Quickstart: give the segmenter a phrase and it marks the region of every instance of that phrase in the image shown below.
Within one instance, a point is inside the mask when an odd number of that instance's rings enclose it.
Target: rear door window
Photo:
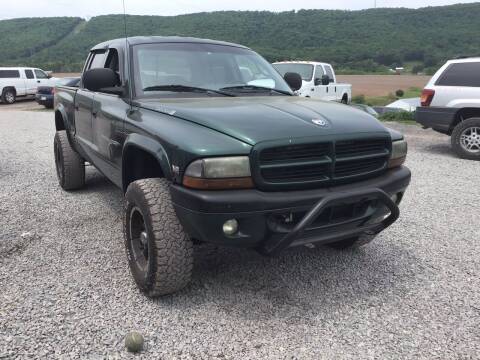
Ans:
[[[435,85],[442,86],[452,86],[475,87],[480,87],[480,62],[470,62],[466,63],[462,63],[450,64],[437,81]]]
[[[25,70],[25,74],[27,79],[34,79],[34,75],[32,70],[28,69],[30,70]]]
[[[20,78],[20,74],[19,70],[0,70],[0,78]]]

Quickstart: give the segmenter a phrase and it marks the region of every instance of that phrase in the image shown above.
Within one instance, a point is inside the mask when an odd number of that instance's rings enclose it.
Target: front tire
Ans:
[[[54,152],[57,176],[60,186],[65,190],[74,190],[82,188],[85,183],[85,172],[84,159],[71,147],[65,130],[56,132],[54,140]]]
[[[132,275],[139,289],[151,298],[174,293],[182,289],[190,282],[193,265],[193,246],[192,242],[185,232],[177,217],[171,201],[168,180],[155,178],[139,180],[129,184],[125,197],[124,218],[124,236],[126,251]]]
[[[2,94],[2,101],[7,104],[11,104],[15,103],[16,99],[16,93],[13,89],[7,88],[9,89],[5,89]]]
[[[474,160],[480,161],[480,118],[471,118],[466,120],[459,123],[454,129],[451,138],[452,147],[454,151],[459,157],[463,159]]]

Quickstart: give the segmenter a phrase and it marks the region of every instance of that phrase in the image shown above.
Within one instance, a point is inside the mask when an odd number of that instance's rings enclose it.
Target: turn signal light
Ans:
[[[187,176],[184,176],[183,181],[183,185],[187,187],[195,189],[208,190],[217,190],[240,189],[250,189],[254,187],[254,184],[251,177],[233,178],[219,178],[215,179],[205,178],[199,178]]]
[[[429,107],[432,101],[435,94],[435,91],[431,89],[424,89],[421,94],[420,102],[422,107]]]

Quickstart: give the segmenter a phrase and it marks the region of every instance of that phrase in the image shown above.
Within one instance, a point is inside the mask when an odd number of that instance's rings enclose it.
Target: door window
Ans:
[[[100,68],[104,68],[105,66],[106,56],[106,52],[104,51],[102,52],[95,52],[93,53],[93,57],[91,61],[89,69]]]
[[[25,70],[25,74],[27,79],[34,79],[34,75],[32,70]]]
[[[332,82],[334,79],[333,71],[331,67],[332,66],[327,66],[329,65],[325,66],[325,70],[327,75],[328,75]]]
[[[121,86],[121,77],[119,69],[119,58],[118,53],[116,49],[110,49],[107,57],[106,62],[104,67],[112,70],[116,73],[117,77],[117,86]]]
[[[436,85],[443,86],[453,86],[476,87],[480,87],[480,62],[470,62],[466,63],[461,63],[451,64],[444,72],[441,76],[436,83]]]
[[[48,79],[48,78],[47,74],[43,72],[44,71],[38,69],[34,69],[35,75],[37,79]]]
[[[321,79],[322,77],[325,73],[322,66],[318,65],[315,68],[315,78],[317,79]]]

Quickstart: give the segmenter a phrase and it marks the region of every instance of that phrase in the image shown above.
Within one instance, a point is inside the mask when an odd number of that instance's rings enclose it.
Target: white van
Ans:
[[[299,96],[315,98],[330,101],[341,102],[348,105],[351,101],[352,88],[351,84],[339,84],[336,80],[336,75],[332,66],[328,63],[299,61],[288,61],[286,62],[278,62],[272,64],[279,73],[283,76],[289,72],[298,73],[302,78],[302,87],[298,92]]]
[[[55,84],[56,79],[52,78],[44,71],[37,68],[15,67],[0,67],[0,91],[1,99],[3,103],[11,104],[15,102],[18,97],[33,96],[36,94],[38,86],[53,85]]]

